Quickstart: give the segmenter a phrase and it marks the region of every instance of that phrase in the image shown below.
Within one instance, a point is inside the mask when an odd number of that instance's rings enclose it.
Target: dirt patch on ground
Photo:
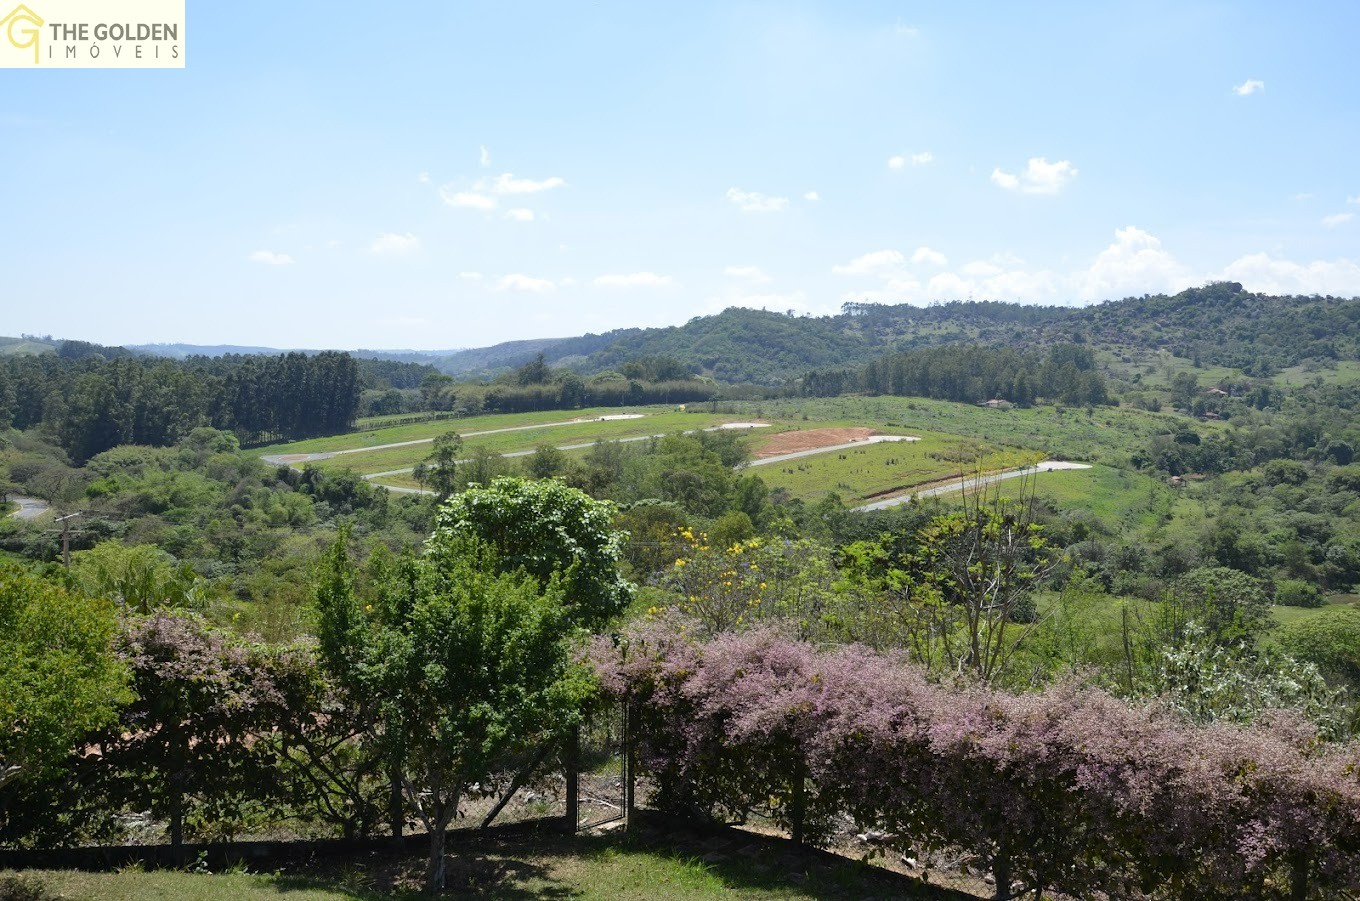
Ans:
[[[762,458],[838,445],[865,439],[879,434],[877,430],[863,427],[827,428],[786,432],[774,435],[767,439],[754,454],[757,458]]]

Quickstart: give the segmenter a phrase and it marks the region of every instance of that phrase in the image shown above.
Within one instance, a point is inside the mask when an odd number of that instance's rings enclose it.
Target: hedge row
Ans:
[[[1070,682],[1020,696],[974,687],[943,687],[905,661],[853,646],[824,650],[765,631],[728,635],[701,645],[675,623],[651,622],[616,640],[597,640],[591,655],[606,690],[633,705],[640,766],[657,780],[656,803],[668,809],[739,820],[759,810],[811,842],[828,840],[834,821],[850,816],[860,829],[882,830],[905,853],[962,848],[992,868],[1002,898],[1016,881],[1032,891],[1050,888],[1080,897],[1309,898],[1360,890],[1360,748],[1322,744],[1309,725],[1281,714],[1253,728],[1188,726],[1151,707],[1134,707],[1097,689]]]

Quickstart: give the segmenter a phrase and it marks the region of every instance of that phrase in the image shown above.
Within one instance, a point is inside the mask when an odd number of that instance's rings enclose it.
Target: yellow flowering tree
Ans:
[[[834,570],[827,551],[813,541],[753,538],[724,545],[711,542],[707,533],[683,528],[676,533],[681,547],[685,549],[663,574],[660,583],[677,597],[673,609],[693,618],[709,636],[737,630],[757,620],[779,618],[789,621],[801,635],[810,636],[823,631],[827,611],[833,599]],[[652,614],[663,612],[654,606]]]

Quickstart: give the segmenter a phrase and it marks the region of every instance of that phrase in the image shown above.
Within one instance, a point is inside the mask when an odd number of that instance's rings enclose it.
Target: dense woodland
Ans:
[[[653,805],[684,816],[776,825],[813,844],[871,829],[895,855],[969,855],[999,886],[1120,897],[1326,898],[1360,890],[1360,606],[1360,444],[1356,300],[1264,298],[1223,283],[1172,297],[1132,299],[1081,310],[974,303],[916,309],[854,304],[827,320],[737,310],[674,330],[637,330],[559,358],[551,346],[517,347],[513,366],[484,353],[482,377],[455,379],[415,360],[376,361],[334,352],[167,360],[78,342],[30,345],[0,358],[0,493],[33,495],[80,515],[65,568],[52,524],[0,520],[0,719],[0,843],[18,848],[128,839],[130,814],[148,814],[154,838],[177,842],[290,830],[296,834],[384,834],[412,819],[430,833],[428,882],[443,880],[443,833],[473,793],[501,793],[528,763],[559,765],[572,729],[608,728],[626,699]],[[736,431],[698,432],[566,453],[546,444],[521,459],[457,452],[457,420],[466,414],[682,402],[748,417],[902,423],[1099,464],[1104,492],[1076,501],[1020,489],[857,512],[834,490],[809,500],[769,486]],[[451,421],[421,472],[440,497],[392,493],[344,469],[271,467],[242,446],[266,438],[332,434],[372,414],[446,415]],[[775,330],[768,354],[750,352],[766,323]]]

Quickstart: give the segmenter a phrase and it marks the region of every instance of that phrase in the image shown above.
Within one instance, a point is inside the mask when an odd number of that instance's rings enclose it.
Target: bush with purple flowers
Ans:
[[[1078,681],[1061,682],[1035,694],[1015,695],[979,686],[940,686],[906,660],[853,646],[822,650],[767,629],[728,635],[703,643],[677,619],[646,622],[617,641],[599,640],[591,653],[605,689],[630,701],[637,715],[640,763],[656,779],[656,804],[733,821],[761,813],[814,842],[826,841],[835,815],[850,815],[860,828],[884,830],[902,850],[962,849],[992,868],[1002,898],[1014,881],[1084,897],[1309,898],[1360,890],[1360,748],[1322,742],[1313,725],[1289,713],[1265,717],[1254,725],[1197,726],[1155,705],[1134,706]]]

